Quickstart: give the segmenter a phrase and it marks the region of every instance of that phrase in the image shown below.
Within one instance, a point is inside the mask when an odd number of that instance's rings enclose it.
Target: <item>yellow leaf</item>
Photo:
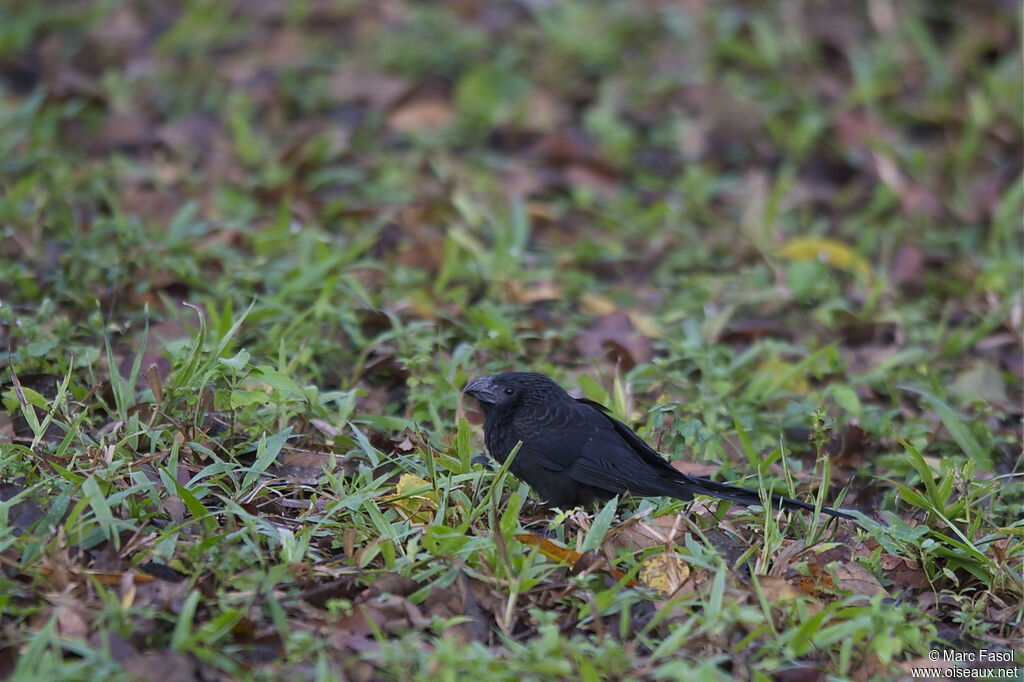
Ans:
[[[429,486],[429,482],[413,474],[402,474],[396,487],[396,495],[406,495],[415,490]]]
[[[805,394],[811,389],[804,373],[798,370],[796,366],[776,357],[767,357],[758,365],[755,375],[755,379],[767,386],[784,389],[793,393]]]
[[[800,262],[819,261],[831,267],[856,274],[866,279],[870,279],[871,271],[868,262],[858,255],[846,244],[836,240],[820,238],[798,238],[789,241],[782,245],[778,251],[779,256],[787,259]]]
[[[400,478],[394,494],[385,496],[380,499],[396,508],[405,518],[416,523],[429,523],[437,507],[434,493],[428,481],[412,474],[403,474]],[[417,490],[421,492],[414,494],[410,494]]]
[[[674,594],[683,584],[691,574],[688,564],[678,556],[667,554],[660,554],[647,559],[644,563],[639,575],[641,583],[668,595]]]

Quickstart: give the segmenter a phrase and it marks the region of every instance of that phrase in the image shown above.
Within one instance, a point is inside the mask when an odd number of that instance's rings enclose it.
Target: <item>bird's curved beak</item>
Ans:
[[[469,382],[464,389],[464,393],[476,399],[481,403],[486,404],[493,404],[497,402],[498,398],[497,388],[494,383],[492,376],[481,376]]]

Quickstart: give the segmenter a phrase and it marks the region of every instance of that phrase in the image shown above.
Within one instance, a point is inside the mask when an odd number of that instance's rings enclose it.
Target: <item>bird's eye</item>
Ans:
[[[509,387],[510,388],[505,388],[504,391],[505,394],[510,396],[514,394],[514,390],[513,389]]]

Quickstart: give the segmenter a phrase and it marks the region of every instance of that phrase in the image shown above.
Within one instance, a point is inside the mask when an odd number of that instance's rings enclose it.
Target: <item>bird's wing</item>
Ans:
[[[672,494],[669,480],[678,477],[679,473],[625,425],[606,414],[603,407],[588,400],[574,400],[548,404],[529,416],[524,422],[540,427],[544,435],[544,456],[535,460],[544,470],[566,474],[578,482],[615,493],[629,492],[639,495],[659,495]]]
[[[614,431],[628,446],[632,451],[644,461],[667,474],[679,476],[680,472],[673,467],[665,458],[652,448],[628,426],[611,416],[609,409],[600,403],[588,399],[582,398],[576,400],[578,404],[585,405],[598,414],[609,424]]]
[[[543,469],[554,472],[567,471],[585,452],[585,445],[606,436],[607,426],[603,417],[596,411],[582,406],[572,399],[566,399],[532,404],[521,407],[514,422],[518,437],[523,443],[523,450],[535,455],[532,459]]]

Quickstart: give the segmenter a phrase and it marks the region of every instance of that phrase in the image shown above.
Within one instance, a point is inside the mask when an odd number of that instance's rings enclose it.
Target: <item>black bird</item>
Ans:
[[[760,505],[759,492],[684,474],[677,470],[626,425],[612,417],[604,406],[585,398],[575,399],[544,374],[528,372],[509,372],[473,379],[463,391],[480,402],[485,416],[484,428],[486,445],[491,456],[503,463],[520,440],[522,445],[510,466],[510,471],[526,483],[550,506],[568,508],[625,493],[641,496],[667,496],[688,501],[697,493],[748,505]],[[772,505],[786,509],[814,510],[814,505],[779,495],[772,495]],[[836,517],[853,518],[850,514],[823,506],[822,512]]]

